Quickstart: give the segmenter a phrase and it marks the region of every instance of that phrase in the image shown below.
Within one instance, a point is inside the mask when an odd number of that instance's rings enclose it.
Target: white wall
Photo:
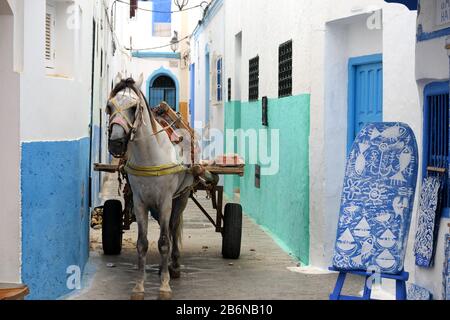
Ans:
[[[0,118],[2,122],[0,129],[0,134],[3,138],[2,145],[2,155],[0,159],[0,166],[3,172],[0,181],[0,201],[1,205],[0,214],[0,282],[15,283],[20,283],[21,244],[20,211],[20,143],[19,128],[20,106],[20,87],[19,74],[13,71],[14,67],[14,29],[15,23],[13,13],[6,0],[0,0],[0,75],[2,82],[0,89],[1,100],[0,105]]]
[[[24,70],[21,77],[21,141],[48,141],[75,140],[89,135],[90,112],[90,104],[91,64],[85,61],[91,61],[92,47],[92,21],[91,21],[93,5],[90,0],[76,0],[82,9],[82,18],[85,23],[81,23],[81,29],[72,31],[83,37],[75,45],[74,58],[73,62],[75,71],[71,77],[47,76],[43,56],[44,52],[45,16],[46,4],[45,0],[27,1],[24,11]],[[79,38],[75,35],[74,41]]]
[[[202,123],[202,127],[208,126],[204,133],[208,136],[208,129],[212,129],[217,130],[223,133],[224,129],[224,105],[227,98],[227,70],[231,70],[233,65],[228,63],[225,53],[225,3],[206,26],[202,26],[201,32],[199,32],[191,38],[191,63],[195,63],[195,119],[197,123]],[[213,92],[215,86],[215,79],[213,75],[216,73],[216,67],[215,60],[220,57],[223,59],[222,89],[222,101],[218,102],[213,98],[217,93]],[[206,48],[209,47],[210,65],[210,83],[206,83]],[[206,91],[207,85],[210,89],[209,114],[209,119],[206,119]],[[217,143],[219,150],[223,150],[223,140]]]
[[[398,4],[388,4],[381,0],[301,1],[288,0],[283,2],[250,0],[246,1],[226,0],[225,5],[225,30],[221,36],[225,38],[225,79],[232,78],[234,83],[239,76],[241,84],[241,94],[238,98],[234,89],[232,100],[248,101],[248,61],[259,53],[260,59],[260,97],[278,98],[278,45],[292,38],[294,55],[293,70],[293,94],[311,93],[310,172],[310,261],[313,266],[326,268],[331,264],[346,156],[348,58],[379,53],[384,54],[384,116],[386,121],[405,121],[412,126],[420,140],[421,132],[417,88],[414,82],[415,13]],[[235,36],[242,31],[242,59],[241,68],[236,67],[235,54]],[[367,25],[368,17],[373,18],[374,12],[380,12],[380,29],[369,30]],[[201,58],[204,44],[200,42],[193,51],[196,56]],[[204,86],[200,84],[195,103],[202,100]],[[223,25],[219,14],[210,25]],[[196,74],[198,83],[203,74],[200,69]],[[217,42],[220,36],[212,36],[213,42]],[[201,37],[206,37],[208,31],[203,31]]]
[[[448,81],[449,77],[449,56],[448,52],[445,48],[446,40],[446,36],[429,40],[417,42],[416,49],[416,78],[418,87],[420,106],[418,111],[408,116],[412,118],[417,115],[420,120],[421,134],[423,127],[424,89],[427,84],[440,81]],[[407,264],[408,269],[412,272],[412,279],[415,283],[428,289],[433,293],[435,299],[442,299],[442,276],[444,260],[444,255],[445,235],[449,233],[448,223],[450,223],[450,219],[444,217],[440,222],[440,228],[438,237],[434,267],[428,269],[416,267],[414,257],[411,251],[408,257]],[[429,33],[450,26],[448,25],[436,26],[435,21],[435,1],[422,1],[421,6],[421,13],[417,19],[417,23],[422,25],[423,31]],[[417,221],[415,219],[412,225],[409,244],[410,249],[414,244],[414,239]],[[422,154],[422,147],[420,147],[420,154]],[[423,164],[423,160],[421,156],[421,165]],[[419,186],[417,192],[421,191]],[[422,134],[419,139],[422,140]]]

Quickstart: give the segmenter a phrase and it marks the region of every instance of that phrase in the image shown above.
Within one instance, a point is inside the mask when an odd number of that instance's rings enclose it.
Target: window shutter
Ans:
[[[217,93],[217,101],[221,102],[223,100],[222,95],[222,91],[223,65],[223,60],[222,58],[218,58],[216,66],[217,66],[217,89],[216,87]]]
[[[54,69],[55,51],[54,47],[55,35],[55,7],[48,4],[47,6],[45,18],[45,64],[46,68]]]
[[[211,86],[211,91],[210,89],[211,95],[211,99],[213,102],[217,102],[217,67],[216,69],[217,61],[217,55],[214,53],[212,61],[212,68],[210,68],[212,74],[210,86]]]

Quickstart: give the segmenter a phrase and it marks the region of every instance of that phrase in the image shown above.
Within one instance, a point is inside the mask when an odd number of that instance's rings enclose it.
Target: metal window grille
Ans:
[[[54,68],[55,52],[55,17],[56,13],[55,8],[51,3],[47,3],[46,9],[45,22],[45,62],[47,68]]]
[[[292,95],[292,40],[291,40],[279,46],[279,97],[283,97]]]
[[[258,100],[259,94],[259,56],[257,56],[249,61],[249,101],[253,101]]]
[[[222,101],[222,71],[223,67],[222,62],[223,61],[220,57],[217,61],[217,100],[218,102]]]
[[[427,136],[428,140],[427,147],[427,167],[449,168],[449,93],[442,94],[432,95],[427,96],[427,131]],[[447,182],[444,187],[444,197],[443,202],[446,208],[450,206],[450,198],[448,184]]]

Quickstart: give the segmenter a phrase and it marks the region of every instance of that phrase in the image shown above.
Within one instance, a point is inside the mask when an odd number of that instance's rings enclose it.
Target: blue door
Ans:
[[[349,147],[353,143],[354,139],[366,123],[375,122],[382,122],[383,118],[383,68],[380,54],[373,56],[357,58],[350,60],[349,98]]]
[[[191,117],[191,127],[194,127],[195,121],[195,63],[192,63],[190,66],[190,105],[189,105]]]
[[[150,84],[149,97],[149,101],[150,107],[155,107],[159,105],[163,101],[164,101],[175,110],[177,109],[176,100],[176,89],[175,82],[169,76],[162,75],[157,78]]]
[[[356,67],[356,85],[355,100],[356,104],[355,121],[355,128],[354,137],[358,134],[365,124],[371,122],[382,122],[382,63],[376,63],[374,64],[361,65]]]
[[[204,126],[208,125],[210,121],[210,91],[211,87],[210,78],[210,55],[208,52],[205,57],[205,122]]]

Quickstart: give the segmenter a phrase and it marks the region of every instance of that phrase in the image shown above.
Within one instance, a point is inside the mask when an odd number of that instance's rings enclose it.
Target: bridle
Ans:
[[[126,87],[122,90],[118,92],[114,96],[109,99],[108,103],[114,106],[114,111],[110,114],[109,119],[109,126],[108,130],[109,134],[109,138],[111,136],[113,125],[118,125],[123,128],[126,134],[124,139],[127,146],[129,142],[135,140],[136,134],[141,125],[144,124],[144,108],[146,107],[146,103],[145,99],[140,91],[131,84],[127,83]],[[120,92],[127,90],[125,89],[130,89],[130,91],[135,93],[138,97],[138,99],[136,99],[130,95],[129,97],[130,101],[124,106],[120,105],[118,101],[117,96]],[[135,116],[134,122],[131,121],[126,114],[125,111],[133,108],[136,107]],[[114,156],[118,158],[122,158],[125,156],[127,148],[124,148],[124,153],[115,155]]]
[[[131,79],[125,81],[125,87],[109,99],[108,103],[114,106],[115,110],[110,114],[108,131],[110,138],[113,125],[118,125],[122,127],[126,134],[124,140],[126,148],[128,143],[135,140],[136,134],[141,125],[147,125],[144,121],[144,108],[148,109],[151,120],[153,122],[152,113],[149,109],[147,101],[140,90],[133,84]],[[139,99],[136,99],[130,95],[130,101],[124,106],[120,105],[117,100],[117,96],[121,92],[127,89],[131,92],[134,92]],[[155,128],[150,136],[156,136],[174,126],[177,122],[181,120],[181,115],[180,117],[158,131]],[[129,119],[124,111],[136,107],[135,118],[134,123]],[[114,157],[119,158],[123,158],[126,154],[127,147],[122,154],[113,154]]]

